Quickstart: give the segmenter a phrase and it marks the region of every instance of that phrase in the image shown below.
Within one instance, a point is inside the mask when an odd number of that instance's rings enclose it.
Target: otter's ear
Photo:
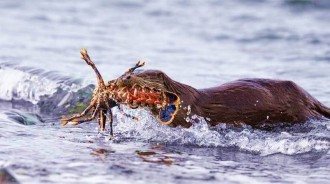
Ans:
[[[159,111],[158,118],[161,123],[166,125],[171,124],[174,119],[176,114],[177,114],[179,107],[180,103],[180,99],[179,96],[173,93],[169,92],[165,92],[166,98],[167,98],[167,102],[166,106]]]

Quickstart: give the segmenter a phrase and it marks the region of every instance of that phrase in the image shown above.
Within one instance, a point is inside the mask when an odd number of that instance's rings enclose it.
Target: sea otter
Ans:
[[[98,85],[94,91],[90,105],[81,113],[68,118],[61,118],[65,126],[70,120],[77,124],[95,119],[97,117],[101,129],[104,129],[107,117],[112,125],[112,115],[111,108],[120,104],[124,104],[132,108],[145,108],[150,110],[157,118],[162,123],[174,127],[180,126],[188,128],[195,122],[192,117],[197,116],[202,117],[212,126],[222,123],[232,124],[236,125],[243,124],[249,125],[255,128],[273,127],[282,124],[288,125],[305,122],[312,118],[319,118],[323,117],[330,118],[330,109],[318,101],[292,81],[285,81],[266,79],[243,79],[227,83],[216,87],[203,89],[196,89],[188,85],[173,80],[162,71],[157,70],[135,71],[145,63],[139,62],[132,68],[118,78],[105,83],[95,65],[88,55],[85,49],[81,51],[82,58],[93,68],[97,76]],[[80,119],[88,114],[91,109],[90,117],[86,119]]]

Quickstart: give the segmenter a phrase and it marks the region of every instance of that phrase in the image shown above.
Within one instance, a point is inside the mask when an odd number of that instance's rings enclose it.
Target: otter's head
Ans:
[[[137,68],[143,66],[144,63],[138,63],[138,64],[116,80],[110,81],[108,82],[107,86],[111,86],[113,98],[119,103],[127,104],[131,108],[146,108],[150,109],[153,114],[157,117],[162,124],[170,124],[174,119],[178,111],[180,103],[180,97],[170,89],[169,78],[162,72],[157,70],[137,71],[133,71]]]

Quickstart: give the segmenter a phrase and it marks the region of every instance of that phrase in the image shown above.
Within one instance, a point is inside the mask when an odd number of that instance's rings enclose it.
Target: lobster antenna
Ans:
[[[85,60],[88,65],[90,65],[96,74],[98,82],[98,86],[102,88],[105,88],[105,84],[103,79],[100,73],[96,67],[94,63],[90,58],[88,54],[86,49],[85,48],[80,51],[81,57],[81,59]]]
[[[124,75],[129,74],[135,71],[133,70],[137,70],[136,69],[141,67],[145,65],[145,62],[143,62],[139,60],[138,61],[135,65],[135,66],[126,71]]]

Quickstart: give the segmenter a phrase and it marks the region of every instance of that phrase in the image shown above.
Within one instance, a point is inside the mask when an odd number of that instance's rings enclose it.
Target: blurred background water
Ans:
[[[99,1],[75,0],[59,1],[35,1],[1,0],[0,6],[0,168],[7,169],[20,183],[202,183],[330,183],[330,120],[312,121],[305,124],[273,132],[254,130],[248,127],[234,128],[223,125],[210,129],[204,121],[188,129],[178,128],[174,129],[161,125],[147,112],[142,110],[136,111],[125,108],[125,111],[139,117],[140,121],[129,120],[115,109],[115,138],[109,142],[107,135],[98,133],[95,122],[75,127],[60,127],[58,117],[40,113],[36,104],[44,97],[51,97],[59,88],[69,92],[74,92],[87,85],[96,83],[94,73],[79,57],[79,49],[86,47],[106,81],[119,76],[139,59],[146,61],[145,69],[160,69],[176,80],[200,88],[210,87],[241,78],[254,77],[293,80],[326,105],[330,107],[330,0],[257,0],[155,1],[147,0]]]

